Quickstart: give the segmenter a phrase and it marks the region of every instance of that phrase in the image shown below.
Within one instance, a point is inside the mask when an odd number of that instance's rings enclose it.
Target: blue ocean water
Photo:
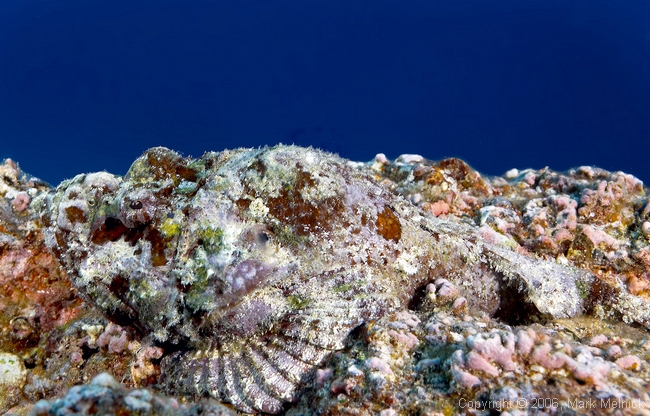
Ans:
[[[425,1],[343,0],[124,1],[112,0],[1,0],[0,5],[0,158],[11,157],[25,170],[53,184],[83,171],[107,170],[122,175],[141,152],[152,146],[167,146],[188,155],[199,156],[205,151],[282,142],[319,147],[355,160],[371,160],[380,151],[392,159],[402,153],[417,153],[432,159],[459,156],[483,173],[501,174],[511,167],[549,167],[560,170],[585,164],[629,172],[648,182],[650,149],[650,5],[649,1],[493,0],[429,0]]]

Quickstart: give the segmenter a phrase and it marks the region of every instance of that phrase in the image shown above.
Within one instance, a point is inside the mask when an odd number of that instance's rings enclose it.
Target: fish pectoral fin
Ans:
[[[529,301],[534,304],[541,313],[550,315],[555,318],[563,318],[574,317],[584,312],[584,299],[589,292],[594,276],[586,271],[562,265],[555,262],[538,259],[518,254],[510,250],[490,244],[484,244],[484,254],[491,268],[500,273],[510,280],[515,280],[524,290]]]

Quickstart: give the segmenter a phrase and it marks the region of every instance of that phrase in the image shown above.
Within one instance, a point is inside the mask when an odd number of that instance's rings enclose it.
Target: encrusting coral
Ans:
[[[642,342],[602,342],[609,349],[596,355],[581,333],[570,341],[546,330],[559,322],[606,322],[618,319],[650,328],[650,307],[644,290],[648,263],[645,235],[645,188],[633,177],[585,168],[565,174],[543,171],[508,172],[505,178],[483,178],[457,158],[435,163],[418,156],[404,155],[392,163],[380,155],[370,164],[353,163],[318,150],[282,145],[270,148],[228,150],[191,159],[164,148],[151,149],[138,159],[123,178],[104,172],[79,175],[53,189],[33,184],[36,189],[5,179],[4,232],[18,247],[1,252],[0,262],[19,261],[17,252],[33,246],[37,248],[23,254],[25,265],[42,255],[49,260],[39,275],[63,285],[70,281],[86,304],[68,292],[56,321],[37,331],[18,349],[29,373],[14,389],[23,392],[5,406],[61,396],[70,385],[86,382],[103,370],[123,379],[126,388],[148,387],[189,402],[210,396],[244,412],[289,413],[314,405],[322,406],[319,413],[341,413],[348,406],[388,415],[418,406],[413,400],[388,394],[387,385],[406,391],[405,383],[420,380],[420,404],[431,409],[454,409],[453,400],[507,388],[521,396],[522,382],[541,386],[550,373],[622,396],[635,390],[630,383],[648,383]],[[37,325],[5,295],[1,296],[14,321],[38,326],[52,317],[41,317],[46,300],[34,300]],[[637,372],[636,377],[616,379],[623,385],[613,389],[612,373]],[[19,291],[27,298],[31,283],[27,279]],[[53,402],[42,402],[39,409],[50,409]],[[9,341],[3,341],[0,350],[9,351]]]

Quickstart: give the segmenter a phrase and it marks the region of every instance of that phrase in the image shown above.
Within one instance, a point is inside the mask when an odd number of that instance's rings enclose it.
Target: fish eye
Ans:
[[[140,209],[144,206],[143,205],[141,201],[131,201],[129,205],[130,208],[136,210]]]
[[[264,232],[258,232],[257,237],[258,242],[264,245],[265,244],[269,241],[270,237]]]

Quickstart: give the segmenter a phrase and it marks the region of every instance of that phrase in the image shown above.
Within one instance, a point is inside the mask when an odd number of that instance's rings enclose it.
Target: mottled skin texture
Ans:
[[[344,348],[351,331],[393,309],[405,308],[423,285],[443,276],[460,286],[471,307],[495,315],[528,304],[527,310],[556,317],[574,316],[583,310],[579,287],[589,287],[591,276],[553,263],[539,261],[484,242],[471,227],[434,219],[378,185],[365,170],[328,153],[296,147],[278,146],[264,149],[242,149],[205,154],[201,159],[186,159],[165,148],[152,148],[137,160],[123,179],[106,173],[80,175],[61,184],[49,198],[47,243],[63,261],[71,280],[81,293],[118,323],[135,327],[153,342],[165,346],[168,352],[162,363],[162,384],[169,393],[197,396],[209,395],[228,402],[243,412],[280,413],[285,402],[296,400],[300,389],[332,351]],[[499,296],[505,291],[513,291],[513,296]]]

